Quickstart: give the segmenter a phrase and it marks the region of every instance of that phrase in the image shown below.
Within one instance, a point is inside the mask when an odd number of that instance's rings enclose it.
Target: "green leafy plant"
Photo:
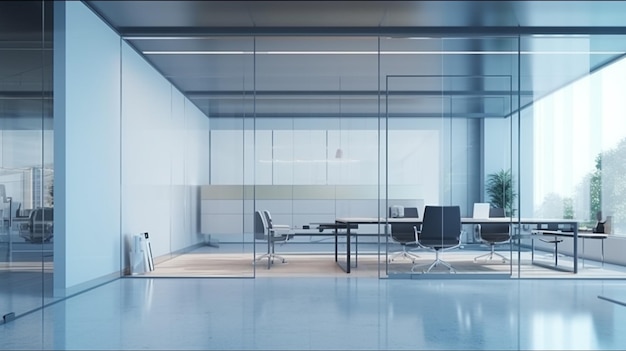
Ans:
[[[49,182],[48,190],[48,194],[47,198],[44,199],[44,201],[47,205],[48,206],[53,207],[54,205],[54,184],[53,180]]]
[[[502,170],[488,175],[486,183],[486,192],[489,197],[489,201],[493,207],[500,208],[504,208],[506,216],[511,216],[515,215],[514,202],[517,195],[513,189],[514,187],[514,182],[510,170]]]
[[[593,172],[590,176],[589,185],[590,206],[590,210],[589,219],[595,219],[598,213],[601,213],[602,207],[602,154],[598,154],[595,160],[595,168]]]

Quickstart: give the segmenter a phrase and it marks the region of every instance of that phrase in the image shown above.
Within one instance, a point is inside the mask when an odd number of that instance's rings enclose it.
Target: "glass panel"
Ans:
[[[220,55],[199,55],[190,61],[202,74],[197,77],[197,87],[186,87],[190,90],[207,92],[199,107],[208,115],[210,122],[210,130],[208,134],[210,142],[209,151],[202,154],[202,159],[207,161],[209,176],[202,181],[201,202],[201,231],[206,237],[206,246],[201,250],[209,254],[208,259],[212,268],[207,272],[210,277],[253,277],[255,252],[254,183],[258,165],[255,159],[255,149],[258,141],[254,132],[254,39],[249,37],[222,37],[193,39],[193,48],[198,50],[221,51],[230,51],[234,54]],[[225,94],[212,94],[213,91],[226,90]]]
[[[249,38],[197,38],[185,37],[167,41],[171,51],[191,49],[215,51],[234,49],[231,55],[183,55],[184,65],[173,64],[178,70],[167,80],[151,67],[148,62],[169,64],[175,55],[140,55],[124,41],[122,47],[122,165],[122,194],[124,235],[136,228],[150,233],[153,254],[157,260],[155,270],[145,276],[253,277],[252,217],[249,204],[252,167],[250,162],[253,144],[253,140],[244,119],[252,116],[253,64],[253,41]],[[193,71],[195,79],[181,89],[197,92],[193,103],[176,88],[177,80]],[[148,39],[138,41],[139,50],[149,51],[154,42]],[[223,73],[214,71],[216,67],[223,67],[225,72],[232,72],[232,76],[220,77]],[[213,89],[226,91],[226,95],[215,94]],[[124,241],[129,247],[133,242],[128,238]]]
[[[511,172],[512,156],[511,121],[513,86],[517,38],[394,39],[381,39],[381,71],[385,76],[387,142],[386,147],[387,190],[386,197],[392,217],[408,207],[418,207],[420,218],[414,226],[418,231],[415,243],[403,244],[393,232],[394,228],[408,227],[406,219],[392,219],[389,228],[391,232],[387,242],[388,274],[401,277],[413,273],[440,273],[502,274],[509,277],[512,268],[510,243],[507,239],[501,256],[491,252],[492,245],[476,235],[479,222],[471,220],[474,204],[490,202],[483,192],[485,181],[482,176],[495,167]],[[456,220],[450,220],[447,214],[436,214],[437,225],[432,227],[423,212],[431,212],[437,209],[426,210],[425,206],[445,206],[441,211],[456,211]],[[458,235],[446,236],[451,223],[456,223],[453,232],[459,231]],[[500,224],[509,236],[509,222]],[[432,229],[436,234],[431,243],[427,238]],[[406,252],[408,247],[419,248],[419,252]],[[392,56],[393,51],[406,53]],[[486,48],[499,48],[494,52]]]
[[[293,262],[288,269],[307,275],[316,272],[316,267],[334,261],[335,241],[333,228],[336,217],[361,216],[377,217],[378,213],[377,178],[378,163],[376,142],[378,134],[376,117],[377,113],[376,38],[320,37],[290,37],[264,37],[256,39],[256,85],[255,116],[256,153],[255,208],[269,210],[275,222],[292,227],[293,237],[275,250]],[[376,275],[376,262],[378,227],[374,225],[360,225],[351,237],[350,267],[370,267],[358,270],[364,274]],[[348,262],[345,229],[341,229],[338,251],[345,270]],[[284,267],[276,262],[269,271],[265,265],[263,274],[274,274]]]
[[[0,48],[0,118],[2,122],[0,129],[0,210],[2,218],[0,222],[0,276],[1,284],[0,316],[20,315],[37,308],[52,298],[52,288],[53,220],[52,216],[53,194],[52,102],[51,97],[52,78],[51,3],[10,1],[0,4],[6,28],[12,30],[2,32]]]
[[[613,265],[626,263],[612,248],[621,247],[625,226],[622,185],[624,142],[626,138],[623,115],[625,108],[619,94],[626,75],[623,53],[625,38],[621,36],[534,36],[522,38],[522,65],[523,71],[522,90],[532,92],[533,105],[522,106],[521,117],[520,147],[522,151],[520,173],[525,196],[521,198],[521,213],[544,219],[558,219],[572,224],[535,225],[524,229],[542,234],[534,240],[534,264],[550,269],[551,275],[574,271],[583,275],[592,271],[595,276],[623,276],[621,267]],[[575,241],[571,236],[554,236],[549,231],[575,232],[577,223],[579,239]],[[532,247],[533,241],[526,240],[525,244]]]

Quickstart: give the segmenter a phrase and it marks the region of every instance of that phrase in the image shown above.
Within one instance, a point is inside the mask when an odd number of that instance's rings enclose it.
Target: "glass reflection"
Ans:
[[[54,233],[51,213],[53,204],[53,179],[52,80],[52,2],[22,1],[5,1],[0,6],[5,30],[0,35],[0,115],[0,207],[0,281],[0,317],[12,312],[18,316],[41,306],[43,301],[51,299],[53,266],[52,261]]]

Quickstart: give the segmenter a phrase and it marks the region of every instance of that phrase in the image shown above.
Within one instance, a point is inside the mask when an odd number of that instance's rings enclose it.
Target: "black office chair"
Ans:
[[[280,259],[284,263],[286,262],[285,258],[275,254],[275,242],[287,241],[288,237],[287,235],[275,235],[275,231],[271,230],[265,214],[261,211],[255,211],[254,224],[254,236],[255,240],[261,240],[268,243],[268,248],[266,253],[255,258],[255,262],[267,258],[268,260],[268,270],[275,259]]]
[[[419,256],[411,252],[410,253],[410,248],[418,248],[419,246],[417,242],[416,229],[419,230],[421,226],[417,223],[390,223],[390,237],[393,242],[401,245],[402,250],[389,253],[393,255],[389,258],[389,262],[391,262],[398,257],[409,259],[413,264]],[[413,207],[404,207],[404,218],[419,218],[417,208]],[[391,207],[390,209],[390,215],[391,213]]]
[[[417,231],[417,241],[419,246],[423,248],[435,251],[436,255],[434,262],[423,272],[425,273],[429,272],[435,267],[442,265],[446,266],[450,272],[456,272],[452,266],[446,262],[440,259],[440,252],[456,248],[460,246],[461,242],[461,219],[459,206],[425,206],[421,231]],[[418,266],[414,265],[410,271],[414,272]]]
[[[484,224],[477,224],[475,227],[475,235],[481,242],[490,246],[490,252],[486,254],[475,257],[474,262],[482,258],[486,258],[486,260],[493,260],[494,256],[500,257],[503,263],[506,262],[507,258],[499,253],[495,252],[495,245],[509,242],[511,237],[510,229],[510,225],[506,223],[486,223]],[[489,218],[501,218],[505,217],[505,212],[503,208],[489,208]]]

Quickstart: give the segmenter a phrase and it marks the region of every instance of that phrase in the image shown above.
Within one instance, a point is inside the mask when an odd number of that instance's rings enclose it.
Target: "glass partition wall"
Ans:
[[[271,37],[213,37],[172,41],[172,50],[195,48],[226,53],[191,58],[184,74],[198,75],[197,89],[189,89],[193,104],[164,79],[144,87],[135,73],[144,72],[149,82],[157,75],[140,55],[146,47],[131,48],[122,40],[121,50],[122,130],[126,141],[150,135],[150,143],[122,145],[122,172],[140,192],[123,194],[124,222],[132,222],[132,227],[159,235],[154,247],[163,262],[197,248],[202,236],[207,244],[199,249],[211,257],[202,263],[203,277],[346,274],[333,260],[351,258],[351,274],[387,277],[432,277],[451,274],[444,262],[428,271],[437,257],[454,268],[458,276],[485,277],[624,277],[626,224],[623,183],[626,130],[621,93],[626,76],[626,37],[621,35],[561,35],[429,37],[284,36]],[[54,176],[52,112],[52,2],[16,2],[1,6],[16,21],[15,32],[5,33],[0,48],[1,132],[0,207],[4,224],[0,231],[1,273],[4,279],[1,316],[26,313],[52,301]],[[405,231],[424,230],[426,206],[457,206],[461,229],[456,243],[444,245],[443,230],[427,247],[454,246],[440,253],[393,238],[395,218],[404,217]],[[268,210],[274,222],[291,230],[271,247],[265,232],[257,237],[255,212]],[[480,235],[491,219],[488,207],[503,208],[503,219],[494,221],[508,227],[508,240],[489,241]],[[285,257],[287,264],[259,259],[270,251]],[[362,219],[354,228],[336,225],[340,218]],[[121,265],[128,268],[127,247],[123,245]],[[143,209],[146,198],[159,213]],[[487,203],[487,212],[479,215],[481,205]],[[162,123],[155,133],[154,117]],[[208,90],[201,98],[192,92]],[[128,232],[120,238],[128,246]]]
[[[381,199],[389,210],[390,218],[381,252],[384,257],[382,276],[399,277],[408,275],[431,276],[439,274],[463,273],[511,276],[513,267],[512,258],[513,248],[509,240],[486,241],[487,234],[481,237],[481,227],[486,231],[499,230],[499,237],[509,234],[511,221],[494,225],[473,220],[474,204],[486,204],[489,217],[489,207],[503,207],[500,203],[489,197],[486,180],[491,174],[512,173],[513,111],[517,70],[517,38],[482,37],[478,38],[381,38],[381,78],[384,94],[381,125],[386,137],[381,146],[383,170]],[[417,218],[413,223],[406,217],[415,216],[413,208],[417,208]],[[448,217],[456,211],[455,220]],[[511,217],[509,201],[507,217]],[[416,235],[411,239],[411,227]],[[494,135],[486,133],[490,128]]]
[[[613,77],[619,77],[619,53],[616,37],[514,37],[482,36],[425,38],[281,36],[271,37],[211,38],[212,49],[231,49],[231,54],[207,56],[206,67],[224,67],[223,72],[236,72],[226,80],[210,79],[219,72],[207,73],[206,84],[229,84],[225,92],[208,96],[205,107],[210,123],[210,181],[202,189],[202,232],[209,237],[211,254],[229,254],[209,276],[239,276],[306,275],[344,272],[350,256],[350,274],[386,277],[434,277],[454,273],[476,277],[532,277],[571,274],[574,267],[593,266],[604,257],[609,263],[613,248],[601,247],[619,236],[619,201],[612,198],[617,168],[619,137],[619,105],[609,96],[619,90]],[[415,229],[423,236],[426,206],[456,207],[461,228],[449,244],[443,232],[449,221],[440,219],[437,238],[416,244]],[[608,225],[611,237],[594,240],[579,238],[574,248],[574,222],[582,232],[596,225],[595,214]],[[257,229],[257,211],[270,214],[273,224],[290,228],[273,243],[267,241],[267,223]],[[345,226],[337,226],[336,219],[361,220],[351,230],[349,249]],[[401,226],[411,240],[395,238],[394,233]],[[570,233],[555,239],[549,231]],[[550,68],[562,61],[569,63],[562,69]],[[581,263],[574,266],[575,250]],[[268,261],[266,254],[279,255]]]
[[[390,270],[404,274],[420,272],[391,258],[400,246],[393,242],[390,223],[370,219],[386,218],[394,206],[415,207],[421,220],[425,205],[458,205],[463,217],[472,217],[473,203],[485,201],[483,176],[487,167],[512,170],[513,89],[518,57],[517,38],[449,39],[407,39],[364,37],[254,37],[251,68],[252,78],[245,81],[252,89],[245,89],[239,98],[247,103],[244,115],[234,116],[217,113],[212,116],[212,174],[223,174],[239,166],[231,164],[237,159],[220,152],[228,145],[232,151],[242,150],[244,183],[252,185],[252,192],[242,191],[244,202],[252,198],[252,206],[244,206],[244,242],[254,241],[255,275],[277,274],[281,271],[298,271],[295,263],[284,269],[283,261],[332,260],[333,250],[345,259],[349,254],[354,266],[369,267],[369,274],[387,276]],[[290,233],[272,245],[262,235],[256,239],[256,211],[270,213],[273,223],[291,228]],[[353,230],[349,250],[344,228],[339,228],[337,249],[332,226],[337,218],[367,218],[370,223],[359,223]],[[465,248],[480,246],[473,225],[463,225],[459,244]],[[499,59],[497,64],[476,72],[477,63],[468,63],[458,57],[482,55],[480,62]],[[495,271],[511,274],[512,245],[505,247],[508,260]],[[484,137],[485,119],[493,119],[498,137]],[[496,146],[488,156],[482,148],[485,143]],[[486,269],[471,264],[468,271],[479,273]],[[278,255],[273,262],[263,257],[269,252]],[[490,45],[499,49],[494,54],[486,50]],[[232,182],[236,177],[223,177],[219,181]],[[224,236],[213,235],[224,243],[229,241]],[[480,249],[468,254],[483,255]],[[219,179],[212,177],[212,187]]]
[[[623,115],[624,107],[618,91],[623,90],[625,39],[622,35],[592,35],[558,36],[537,35],[521,37],[521,87],[522,95],[519,126],[519,170],[520,188],[523,195],[519,197],[519,208],[522,217],[570,219],[578,224],[578,239],[554,237],[550,240],[534,240],[541,253],[534,258],[553,266],[556,261],[568,269],[575,268],[572,256],[578,256],[577,268],[579,276],[622,277],[625,260],[619,253],[623,248],[623,195],[620,180],[624,163],[618,160],[623,156],[624,122]],[[527,238],[524,242],[526,247],[532,244]],[[522,233],[528,230],[522,225]]]
[[[284,257],[289,264],[282,264],[282,257],[269,266],[265,259],[261,265],[256,265],[256,275],[289,274],[317,275],[334,274],[340,269],[333,262],[335,240],[333,227],[337,217],[378,216],[378,117],[377,42],[377,38],[309,37],[257,37],[255,43],[255,189],[255,210],[269,211],[274,224],[281,224],[291,228],[289,240],[282,240],[275,245],[276,254]],[[360,253],[374,256],[377,251],[377,226],[359,226]],[[337,250],[345,252],[346,247],[345,238],[340,237]],[[367,274],[376,275],[377,269],[370,269]],[[257,245],[257,255],[263,253]]]
[[[199,39],[202,48],[213,51],[229,51],[242,53],[229,55],[204,55],[202,66],[205,73],[198,81],[197,90],[227,91],[223,94],[207,94],[202,107],[209,117],[210,125],[209,183],[203,185],[202,198],[202,233],[207,236],[207,251],[217,260],[208,260],[210,269],[206,271],[209,276],[253,277],[255,269],[255,257],[267,253],[270,244],[261,227],[261,234],[256,232],[256,200],[262,190],[257,187],[257,174],[263,170],[255,160],[266,152],[264,136],[257,134],[258,125],[255,116],[257,98],[255,84],[256,59],[254,37],[229,37],[227,38],[207,38]]]
[[[38,308],[52,299],[53,249],[53,183],[52,76],[52,37],[51,4],[47,2],[28,2],[8,1],[0,5],[6,30],[0,36],[0,121],[0,210],[2,224],[0,228],[0,316],[7,320]],[[41,225],[35,225],[31,218],[37,219]]]

